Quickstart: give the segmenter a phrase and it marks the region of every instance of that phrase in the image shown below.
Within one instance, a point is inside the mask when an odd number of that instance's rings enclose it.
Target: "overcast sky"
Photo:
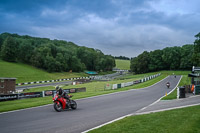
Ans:
[[[162,49],[166,47],[177,46],[181,46],[185,44],[193,44],[195,39],[194,37],[200,30],[200,7],[199,9],[200,0],[0,0],[0,33],[7,32],[12,33],[16,33],[20,35],[27,35],[39,37],[44,37],[52,39],[60,39],[73,42],[80,46],[85,46],[101,50],[103,53],[115,56],[123,55],[124,56],[132,57],[136,56],[144,51],[151,51],[157,49]]]

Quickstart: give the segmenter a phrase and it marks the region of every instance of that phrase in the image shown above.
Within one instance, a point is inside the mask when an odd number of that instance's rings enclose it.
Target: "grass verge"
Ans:
[[[164,74],[156,78],[143,83],[127,87],[122,88],[115,90],[104,90],[104,85],[108,83],[113,83],[111,84],[126,82],[133,81],[139,78],[137,77],[132,79],[122,80],[117,80],[106,82],[93,82],[85,84],[81,84],[74,86],[66,86],[62,87],[65,89],[70,88],[87,87],[87,91],[86,92],[76,93],[73,94],[73,99],[77,99],[89,97],[106,94],[133,89],[137,89],[146,87],[152,85],[166,77]],[[28,108],[43,105],[52,103],[52,97],[50,96],[51,97],[37,98],[26,99],[20,100],[10,101],[0,102],[0,112],[10,111],[14,110]],[[34,88],[26,91],[29,92],[48,90],[54,89],[54,87],[43,87],[39,88]]]
[[[104,132],[115,133],[166,133],[195,133],[200,132],[199,121],[200,123],[200,114],[199,109],[200,111],[200,106],[192,106],[194,107],[190,107],[161,112],[134,116],[128,117],[113,123],[91,131],[88,133],[100,133]]]

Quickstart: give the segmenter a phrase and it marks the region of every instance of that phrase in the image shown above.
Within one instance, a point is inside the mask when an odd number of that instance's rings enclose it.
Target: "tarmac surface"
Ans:
[[[76,99],[78,106],[77,110],[68,110],[60,112],[56,112],[53,108],[53,104],[34,108],[0,114],[0,128],[2,133],[50,133],[77,133],[82,132],[97,126],[108,122],[123,116],[130,114],[142,112],[148,112],[153,110],[157,110],[179,106],[197,103],[200,101],[200,97],[196,96],[187,100],[184,99],[168,101],[158,101],[160,98],[177,86],[180,79],[180,75],[175,78],[172,76],[166,78],[158,83],[152,86],[141,89],[136,89],[104,95],[88,98],[77,100]],[[168,80],[171,84],[170,90],[169,88],[168,90],[165,84]]]
[[[69,85],[72,84],[73,81],[63,81],[61,82],[56,82],[48,83],[34,84],[30,85],[16,86],[16,89],[19,90],[27,89],[34,88],[42,87],[49,86],[53,86],[67,84]]]
[[[145,113],[158,112],[168,110],[179,108],[187,107],[195,105],[200,105],[200,95],[192,95],[186,98],[177,99],[173,100],[161,100],[158,102],[152,105],[151,105],[144,109],[137,112],[138,113]]]
[[[55,82],[41,83],[37,84],[33,84],[18,86],[17,84],[16,88],[17,90],[21,90],[26,89],[35,88],[49,86],[65,85],[71,85],[73,81],[74,80],[70,80],[68,81]],[[125,76],[123,75],[125,74],[121,75],[118,73],[112,73],[114,74],[101,75],[93,76],[96,77],[98,80],[98,76],[100,80],[101,77],[101,79],[100,81],[104,81],[102,79],[109,79],[108,80],[112,79],[121,77]],[[94,80],[93,78],[92,80]],[[108,81],[106,80],[104,80],[106,81]]]

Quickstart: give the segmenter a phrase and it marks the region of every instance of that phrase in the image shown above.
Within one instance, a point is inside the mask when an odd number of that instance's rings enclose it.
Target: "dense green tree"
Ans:
[[[119,59],[126,60],[130,60],[130,58],[129,57],[121,56],[115,56],[115,59]]]
[[[0,35],[0,53],[1,51],[1,47],[3,44],[3,39]]]
[[[181,57],[181,48],[179,47],[168,47],[164,49],[163,48],[163,53],[162,57],[164,65],[164,69],[169,70],[175,70],[179,69]]]
[[[191,66],[193,66],[192,60],[192,56],[194,51],[193,45],[189,44],[191,45],[186,45],[182,46],[181,51],[181,58],[180,65],[180,69],[185,70],[190,70],[191,68]]]
[[[149,67],[148,67],[150,59],[149,58],[149,52],[145,51],[143,53],[138,56],[138,60],[139,60],[138,64],[140,69],[139,68],[139,73],[144,73],[149,72]]]
[[[200,31],[196,36],[195,34],[196,39],[194,43],[194,51],[192,59],[194,65],[196,66],[200,66]]]
[[[7,37],[3,43],[3,44],[1,48],[1,58],[6,61],[13,62],[17,61],[16,60],[17,54],[18,45],[15,40],[14,38],[9,36],[10,37]]]
[[[135,57],[131,59],[131,63],[130,67],[133,72],[138,73],[139,73],[139,69],[140,70],[138,66],[138,61],[139,63],[138,57]]]
[[[169,47],[162,49],[164,50],[159,50],[151,51],[150,53],[146,52],[144,52],[136,57],[132,58],[131,61],[131,70],[136,73],[143,73],[152,71],[167,70],[180,70],[178,69],[186,70],[190,70],[194,63],[192,59],[192,58],[194,55],[194,48],[192,44],[188,44],[181,47]],[[148,65],[148,70],[147,68]]]
[[[105,56],[104,60],[102,62],[103,65],[99,68],[101,68],[101,70],[107,71],[111,71],[113,67],[114,69],[115,65],[115,61],[114,61],[112,56],[108,55],[106,56]],[[101,65],[101,64],[100,63],[100,65]]]
[[[17,34],[3,33],[1,34],[0,35],[0,46],[5,50],[1,50],[1,53],[2,59],[9,61],[16,61],[25,63],[30,64],[34,66],[48,71],[51,72],[69,71],[71,70],[77,72],[87,70],[101,71],[101,70],[105,71],[112,70],[112,69],[115,65],[115,61],[113,57],[109,55],[104,55],[100,50],[91,48],[83,47],[78,46],[72,42],[68,42],[63,40],[51,40],[47,38],[43,38],[33,37],[27,35],[21,36]],[[14,53],[12,57],[13,58],[7,58],[10,57],[12,56],[5,56],[5,54],[9,54],[8,53]],[[12,52],[10,52],[10,48],[8,44],[12,44]]]
[[[162,58],[161,54],[162,56],[163,52],[162,50],[154,50],[156,51],[152,51],[151,50],[150,55],[149,59],[150,57],[149,61],[150,59],[149,66],[149,71],[155,71],[162,70],[164,67]]]
[[[137,57],[133,58],[132,57],[131,64],[131,70],[136,73],[144,73],[149,72],[149,63],[150,61],[149,54],[150,56],[149,52],[145,51]]]
[[[34,46],[33,46],[31,41],[24,41],[19,45],[18,56],[17,57],[19,61],[23,61],[22,62],[30,64],[31,63],[30,60],[33,54],[34,48]]]
[[[61,70],[61,68],[59,62],[54,59],[53,56],[49,55],[47,55],[44,61],[45,66],[47,71],[50,72],[60,72]]]

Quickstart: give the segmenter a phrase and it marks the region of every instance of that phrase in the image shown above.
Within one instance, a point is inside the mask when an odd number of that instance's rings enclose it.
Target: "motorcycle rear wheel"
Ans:
[[[71,100],[71,109],[75,110],[77,107],[77,103],[73,100]]]
[[[58,103],[60,104],[54,103],[54,108],[57,112],[61,112],[62,108],[62,106],[60,102]]]

